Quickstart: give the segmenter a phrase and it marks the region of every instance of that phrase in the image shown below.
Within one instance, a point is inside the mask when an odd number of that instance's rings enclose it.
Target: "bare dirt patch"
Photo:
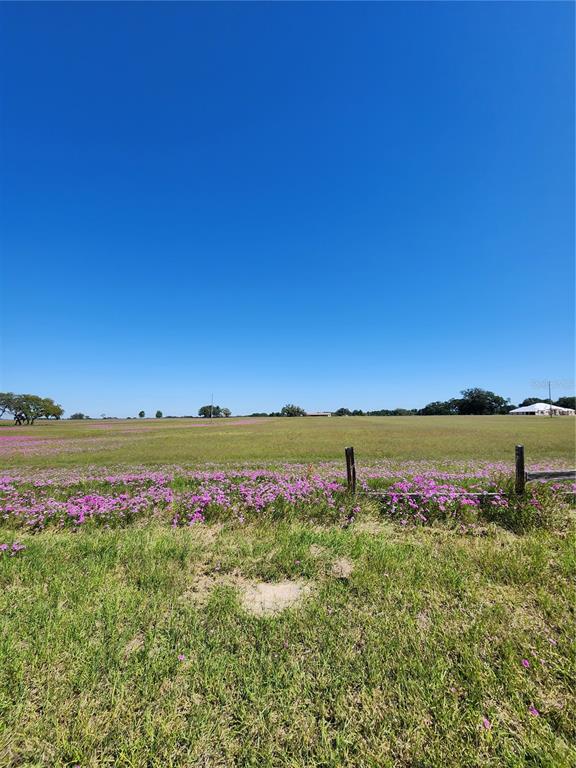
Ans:
[[[240,601],[243,608],[250,613],[260,616],[276,614],[292,606],[311,592],[312,586],[304,581],[257,582],[246,579],[240,572],[234,571],[230,573],[200,573],[196,575],[189,589],[183,594],[181,599],[191,601],[200,606],[204,605],[208,602],[210,595],[214,588],[221,586],[230,587],[240,592]]]
[[[354,570],[355,566],[353,562],[346,558],[340,558],[333,562],[331,571],[332,575],[340,579],[348,579],[351,575]]]
[[[206,573],[200,573],[196,574],[192,583],[181,598],[185,600],[190,600],[201,606],[207,603],[213,589],[217,586],[226,586],[236,588],[242,588],[248,583],[239,572],[235,571],[228,573],[218,573],[213,571]]]
[[[310,585],[300,581],[285,581],[274,583],[268,583],[264,582],[248,584],[243,588],[241,601],[244,609],[253,614],[260,616],[278,613],[295,604],[311,590]]]

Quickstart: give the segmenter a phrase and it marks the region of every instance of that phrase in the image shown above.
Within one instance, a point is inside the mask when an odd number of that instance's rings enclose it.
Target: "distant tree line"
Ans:
[[[64,412],[63,408],[52,399],[30,394],[18,394],[7,392],[9,393],[0,393],[0,418],[7,413],[13,417],[16,425],[33,425],[36,420],[41,418],[50,419],[60,419]]]
[[[434,401],[419,409],[405,409],[399,408],[391,410],[386,409],[369,411],[351,410],[343,407],[332,413],[335,416],[368,415],[373,416],[380,415],[384,416],[391,415],[489,415],[506,414],[515,408],[528,406],[538,402],[551,402],[537,398],[526,398],[517,406],[511,403],[509,398],[505,398],[493,392],[479,388],[472,388],[461,391],[461,398],[455,398],[445,401]],[[564,396],[551,403],[557,406],[574,409],[576,405],[576,398],[572,396]]]
[[[459,398],[455,398],[445,401],[434,401],[419,409],[410,409],[402,408],[371,410],[351,409],[342,407],[332,412],[332,416],[340,417],[349,416],[407,416],[430,415],[491,415],[506,414],[518,406],[511,403],[509,398],[505,398],[493,392],[479,388],[471,388],[461,391]],[[290,404],[275,412],[255,412],[248,415],[252,417],[283,417],[306,416],[306,411],[300,406]],[[560,407],[576,409],[576,396],[564,396],[551,403]],[[536,398],[527,398],[520,403],[518,407],[528,406],[538,402],[552,402]]]
[[[444,401],[433,401],[419,409],[409,409],[401,408],[372,410],[350,409],[342,407],[332,412],[332,416],[340,417],[351,416],[392,416],[479,415],[507,414],[516,407],[509,399],[490,391],[479,388],[471,388],[461,391],[459,398],[454,398]],[[7,413],[13,417],[16,425],[32,425],[38,419],[60,419],[64,413],[63,408],[52,399],[29,394],[0,393],[0,419]],[[300,417],[308,415],[305,409],[296,404],[287,404],[279,411],[250,413],[250,417]],[[554,401],[532,397],[525,398],[517,407],[526,407],[538,402],[550,403],[559,407],[576,409],[576,396],[563,396]],[[231,416],[230,409],[216,405],[205,405],[198,409],[198,416],[205,418],[226,418]],[[75,412],[69,417],[72,421],[92,418],[81,412]],[[156,410],[155,418],[193,418],[193,416],[164,416],[162,411]],[[141,410],[138,414],[139,418],[145,418],[145,411]],[[102,418],[114,418],[107,417],[102,413]]]
[[[347,408],[341,408],[331,414],[335,416],[395,416],[418,415],[418,409],[412,409],[398,408],[394,409],[382,409],[369,411],[365,411],[358,409],[351,410]]]

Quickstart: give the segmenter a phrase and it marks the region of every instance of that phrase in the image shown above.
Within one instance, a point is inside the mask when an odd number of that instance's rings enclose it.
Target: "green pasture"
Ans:
[[[344,446],[354,445],[359,461],[387,458],[406,459],[453,460],[457,459],[512,460],[516,443],[525,444],[527,460],[560,459],[570,462],[574,460],[576,420],[569,417],[545,418],[505,416],[453,416],[448,417],[358,417],[330,418],[218,419],[208,423],[197,420],[145,420],[70,422],[39,422],[32,427],[13,427],[6,421],[0,428],[0,446],[3,436],[28,436],[43,441],[57,441],[48,453],[41,445],[38,453],[3,452],[1,459],[4,466],[55,466],[133,464],[228,462],[309,462],[342,458]]]
[[[173,530],[152,517],[111,531],[93,528],[19,535],[26,548],[15,555],[0,551],[0,765],[9,768],[309,768],[522,768],[569,768],[576,764],[576,647],[573,640],[576,564],[573,509],[562,500],[547,527],[517,535],[483,519],[469,529],[445,522],[411,529],[385,519],[375,503],[358,498],[359,510],[351,526],[313,524],[301,518],[203,525]],[[0,425],[2,467],[75,467],[89,465],[317,461],[343,458],[344,445],[354,445],[358,459],[512,461],[515,443],[525,444],[528,463],[547,459],[574,462],[574,420],[503,417],[358,417],[226,420],[161,420],[39,423],[30,429]],[[253,615],[242,601],[244,588],[279,583],[305,585],[300,600],[276,614]],[[40,453],[19,454],[6,448],[21,438]],[[0,544],[12,545],[17,532],[0,526]]]
[[[539,531],[519,537],[493,527],[483,537],[465,537],[443,527],[408,531],[380,521],[361,521],[347,530],[302,523],[174,530],[156,527],[25,536],[26,551],[0,560],[0,765],[42,768],[176,768],[250,766],[257,768],[415,768],[493,768],[531,766],[567,768],[576,764],[576,682],[574,620],[576,562],[574,537]],[[278,614],[256,617],[242,608],[239,590],[228,580],[239,576],[256,581],[298,580],[310,586],[307,598]],[[346,577],[335,575],[332,564],[345,557],[353,569]]]

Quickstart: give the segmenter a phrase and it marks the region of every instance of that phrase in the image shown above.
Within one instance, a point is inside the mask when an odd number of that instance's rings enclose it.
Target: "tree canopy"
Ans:
[[[421,415],[485,415],[504,414],[509,412],[513,406],[510,403],[510,399],[505,398],[490,391],[479,388],[472,388],[461,391],[461,398],[453,398],[447,401],[435,401],[428,404],[418,412]]]
[[[306,416],[306,411],[302,407],[292,404],[287,404],[282,408],[280,412],[282,416],[291,417]]]
[[[493,392],[479,388],[472,388],[461,391],[462,398],[456,401],[459,415],[486,415],[508,413],[510,405],[510,400],[498,395]]]
[[[230,417],[231,411],[227,408],[220,407],[219,405],[203,405],[198,411],[198,415],[205,418],[213,418]]]
[[[21,425],[25,423],[32,426],[37,419],[42,418],[51,419],[49,418],[60,419],[64,413],[64,409],[51,398],[43,398],[36,395],[28,394],[0,393],[0,417],[7,413],[11,414],[14,418],[16,424]]]
[[[421,415],[452,415],[458,413],[457,401],[453,399],[448,401],[434,401],[428,404],[418,412]]]

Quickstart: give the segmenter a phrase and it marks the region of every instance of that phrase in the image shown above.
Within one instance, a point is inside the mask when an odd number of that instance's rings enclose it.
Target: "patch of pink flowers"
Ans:
[[[4,543],[0,544],[0,555],[8,554],[10,556],[14,556],[26,548],[24,545],[17,541],[16,541],[11,544]]]
[[[505,509],[509,503],[498,479],[506,467],[502,464],[443,463],[435,468],[432,462],[405,462],[384,461],[358,468],[359,495],[355,498],[346,493],[343,462],[324,462],[317,465],[291,464],[259,467],[206,465],[202,470],[178,466],[160,467],[62,469],[31,471],[8,471],[0,476],[0,525],[13,529],[41,531],[47,527],[78,529],[89,523],[111,528],[138,520],[159,519],[175,527],[194,526],[219,517],[243,522],[265,515],[281,518],[296,514],[313,519],[338,520],[349,525],[360,511],[364,491],[377,490],[385,493],[376,497],[380,512],[398,520],[403,527],[428,524],[434,520],[454,520],[463,534],[475,534],[478,517],[491,509]]]
[[[60,471],[30,476],[11,474],[0,477],[0,523],[8,527],[40,531],[48,527],[76,529],[90,523],[112,528],[139,519],[166,519],[174,526],[192,526],[222,514],[243,523],[247,517],[267,513],[283,516],[292,510],[333,510],[336,506],[336,497],[343,494],[344,488],[340,482],[315,475],[304,477],[291,473],[259,469],[216,471],[194,471],[177,469],[172,471],[134,471],[115,473],[104,471],[84,475],[75,470],[63,475]]]

